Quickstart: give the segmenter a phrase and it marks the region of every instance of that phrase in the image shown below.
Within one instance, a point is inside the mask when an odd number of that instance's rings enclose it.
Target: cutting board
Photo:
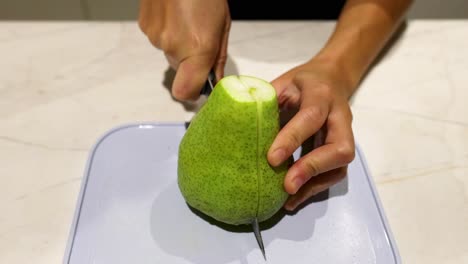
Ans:
[[[89,155],[82,182],[63,263],[68,264],[214,264],[247,264],[258,263],[281,264],[324,263],[342,264],[390,264],[401,263],[397,247],[362,152],[357,143],[355,160],[349,165],[347,178],[325,191],[315,196],[295,212],[280,211],[271,219],[261,225],[268,262],[264,260],[250,227],[230,227],[206,217],[187,206],[177,186],[177,157],[179,143],[186,130],[186,123],[145,123],[124,125],[112,129],[98,140]],[[300,154],[300,149],[294,153],[296,159]]]

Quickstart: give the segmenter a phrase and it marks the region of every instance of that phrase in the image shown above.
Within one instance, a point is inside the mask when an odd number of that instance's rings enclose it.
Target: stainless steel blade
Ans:
[[[211,90],[212,91],[214,89],[215,75],[214,71],[210,71],[208,78],[208,83]]]
[[[256,217],[252,223],[252,227],[258,244],[260,248],[264,258],[266,261],[266,255],[264,246],[263,241],[260,230],[259,225],[258,219]]]
[[[208,96],[210,95],[214,88],[215,82],[215,74],[213,70],[211,70],[208,76],[207,81],[204,86],[200,92],[200,94],[202,94]]]

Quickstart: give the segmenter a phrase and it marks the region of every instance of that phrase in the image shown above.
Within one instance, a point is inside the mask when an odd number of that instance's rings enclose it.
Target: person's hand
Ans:
[[[319,131],[326,131],[323,144],[300,158],[290,167],[285,177],[284,186],[290,197],[283,207],[288,210],[293,210],[299,205],[312,196],[327,189],[344,178],[347,173],[347,165],[354,159],[355,151],[354,137],[352,130],[352,115],[348,101],[352,90],[343,73],[334,65],[328,62],[317,59],[313,59],[307,63],[293,68],[271,82],[277,91],[279,104],[282,109],[297,109],[296,113],[282,128],[270,148],[268,154],[268,160],[272,166],[277,166],[286,160],[308,139]]]
[[[228,3],[224,0],[140,0],[139,26],[154,46],[163,51],[171,67],[177,71],[172,87],[172,94],[174,98],[183,101],[194,100],[198,98],[201,89],[207,79],[210,70],[214,69],[218,81],[224,74],[224,68],[226,63],[228,38],[231,22]]]

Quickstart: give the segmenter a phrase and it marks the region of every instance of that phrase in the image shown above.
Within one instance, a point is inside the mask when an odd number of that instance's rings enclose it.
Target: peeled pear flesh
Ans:
[[[270,218],[282,207],[288,196],[283,187],[283,180],[288,168],[288,162],[275,168],[270,165],[267,160],[267,152],[279,130],[279,112],[276,91],[269,82],[253,76],[238,76],[232,75],[222,78],[216,85],[213,91],[198,113],[194,116],[179,145],[178,164],[178,186],[185,200],[190,206],[207,215],[219,221],[233,225],[250,224],[256,217],[260,223]]]

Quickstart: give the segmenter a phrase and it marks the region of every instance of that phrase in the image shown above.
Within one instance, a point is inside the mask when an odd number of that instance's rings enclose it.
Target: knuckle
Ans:
[[[152,45],[157,48],[160,49],[161,49],[160,41],[159,38],[152,35],[148,35],[148,38]]]
[[[345,163],[349,163],[353,161],[355,157],[355,151],[354,144],[350,143],[343,143],[339,145],[336,150],[337,159]]]
[[[316,106],[311,106],[306,108],[301,111],[300,112],[302,120],[305,124],[309,124],[314,123],[321,122],[324,118],[326,114],[324,110],[320,107]]]
[[[320,95],[324,98],[328,99],[332,99],[333,95],[333,89],[330,85],[323,83],[319,83],[316,85],[316,89]]]
[[[162,49],[161,45],[163,41],[162,35],[161,32],[158,31],[150,28],[151,29],[146,29],[145,33],[147,37],[153,46],[159,49]]]
[[[140,17],[138,20],[138,26],[141,31],[146,34],[146,26],[147,24],[146,19]]]
[[[317,175],[320,173],[320,169],[318,163],[315,159],[309,157],[308,159],[303,160],[299,163],[299,167],[303,170],[308,177],[312,177]]]
[[[302,143],[297,133],[288,133],[286,137],[286,142],[285,146],[288,150],[288,151],[292,152],[293,151],[302,144]],[[294,147],[294,150],[291,149],[293,149]]]
[[[212,36],[204,32],[200,32],[195,31],[191,32],[190,33],[190,34],[186,36],[186,40],[185,41],[190,48],[192,50],[196,53],[201,54],[210,53],[214,53],[219,50],[219,42]]]
[[[162,49],[165,53],[173,55],[177,46],[176,43],[177,42],[174,38],[172,33],[164,32],[154,37],[158,39],[158,47]]]
[[[186,37],[186,41],[189,46],[192,50],[198,51],[202,48],[204,44],[204,40],[197,32],[191,31]]]
[[[309,77],[310,79],[310,73],[305,71],[298,71],[295,75],[293,81],[298,87],[305,87],[308,82]]]

